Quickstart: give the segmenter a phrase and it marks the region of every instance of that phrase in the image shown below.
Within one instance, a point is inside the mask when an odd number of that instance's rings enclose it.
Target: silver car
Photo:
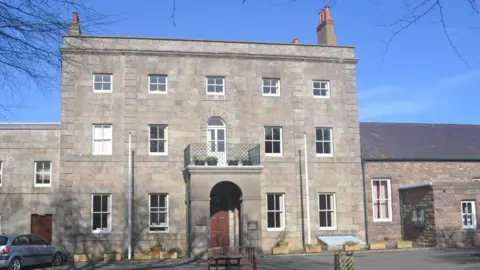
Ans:
[[[0,269],[5,267],[9,270],[20,270],[27,266],[50,264],[57,266],[63,263],[66,253],[60,248],[50,244],[41,237],[33,234],[22,234],[20,235],[0,235]]]

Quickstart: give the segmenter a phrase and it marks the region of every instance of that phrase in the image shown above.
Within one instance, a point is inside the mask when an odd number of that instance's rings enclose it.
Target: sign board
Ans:
[[[250,231],[258,231],[258,221],[248,221],[247,224],[247,230]]]
[[[206,216],[196,216],[195,219],[195,225],[198,226],[207,226],[207,220]]]

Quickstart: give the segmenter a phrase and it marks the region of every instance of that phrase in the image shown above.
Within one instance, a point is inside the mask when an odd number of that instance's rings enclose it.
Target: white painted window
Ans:
[[[284,194],[267,194],[267,230],[282,230],[285,225],[285,215]]]
[[[3,182],[3,161],[0,161],[0,186],[2,186]]]
[[[169,197],[168,194],[149,194],[149,224],[150,232],[168,232],[169,228],[169,206],[168,201]]]
[[[93,77],[93,91],[96,92],[112,92],[112,74],[94,74]]]
[[[111,202],[111,194],[93,194],[92,197],[92,233],[110,233],[112,228],[112,220],[111,211],[112,207]]]
[[[34,186],[37,187],[50,187],[51,185],[52,171],[52,162],[50,161],[35,161],[34,164]]]
[[[473,177],[472,182],[479,183],[480,183],[480,178],[476,177],[478,178],[474,178]]]
[[[316,152],[317,156],[329,156],[333,155],[333,143],[332,134],[333,136],[332,128],[322,127],[318,127],[320,128],[316,128],[316,136],[315,140],[316,144]]]
[[[334,193],[319,193],[318,196],[318,201],[319,223],[319,228],[322,230],[331,230],[336,229],[336,201]]]
[[[280,127],[266,127],[264,128],[265,144],[265,154],[271,156],[281,156],[283,151],[282,134],[282,128]]]
[[[216,76],[209,76],[207,77],[206,78],[206,91],[207,95],[224,95],[225,93],[225,79],[224,77]]]
[[[168,144],[167,140],[168,134],[168,127],[165,125],[150,125],[149,128],[149,154],[154,155],[167,155],[168,153]]]
[[[92,147],[92,151],[93,155],[111,155],[112,153],[112,125],[106,124],[99,124],[97,125],[93,125]]]
[[[280,79],[276,78],[263,78],[262,81],[263,95],[266,96],[280,96]]]
[[[168,85],[168,77],[165,75],[150,75],[148,76],[149,82],[149,92],[152,93],[164,94],[167,93]]]
[[[329,81],[321,80],[314,80],[312,84],[313,92],[314,97],[323,98],[330,98],[330,83]]]
[[[475,201],[471,200],[472,201],[462,201],[461,204],[462,224],[462,228],[465,229],[476,229],[476,208]]]
[[[373,179],[372,181],[373,215],[373,222],[388,222],[392,221],[392,207],[391,192],[391,188],[390,179]]]

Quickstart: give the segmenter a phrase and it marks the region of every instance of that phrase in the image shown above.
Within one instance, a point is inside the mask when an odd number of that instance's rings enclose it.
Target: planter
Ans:
[[[309,245],[305,246],[305,252],[308,253],[320,253],[321,251],[321,246],[319,245]]]
[[[275,255],[279,255],[288,254],[289,252],[288,246],[276,246],[278,247],[273,247],[272,250],[272,254]]]
[[[399,249],[409,248],[413,248],[413,245],[412,241],[397,241],[396,244],[396,248]]]
[[[249,160],[242,160],[242,165],[245,166],[251,166],[252,164],[253,163]]]
[[[160,259],[177,259],[177,252],[161,252],[161,255]]]
[[[203,160],[198,160],[194,161],[194,164],[197,166],[204,166],[205,165],[205,161]]]
[[[356,245],[344,245],[343,247],[345,252],[346,251],[359,251],[360,249],[360,245],[358,244],[354,244]]]
[[[151,248],[151,258],[154,259],[161,259],[161,248]]]
[[[104,261],[121,261],[122,257],[121,259],[121,254],[119,253],[108,253],[104,254]]]
[[[92,256],[90,255],[92,254],[74,254],[74,261],[77,262],[87,262],[91,261]]]
[[[386,248],[386,243],[381,241],[379,242],[373,242],[369,244],[369,249],[372,250],[382,250]]]
[[[137,260],[150,260],[152,259],[152,255],[149,253],[137,252],[134,254],[134,258]]]
[[[238,160],[229,160],[228,163],[229,166],[238,166]]]
[[[208,160],[207,163],[208,166],[216,166],[218,162],[215,160]]]

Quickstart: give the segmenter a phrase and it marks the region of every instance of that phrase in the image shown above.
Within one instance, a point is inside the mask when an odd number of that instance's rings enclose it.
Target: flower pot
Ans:
[[[121,259],[121,254],[119,253],[105,253],[104,256],[104,261],[120,261]]]
[[[154,259],[161,259],[161,249],[157,247],[155,248],[151,248],[151,258]]]
[[[289,253],[289,249],[288,246],[277,246],[272,248],[272,254],[275,255],[280,255],[287,254]]]
[[[381,241],[379,242],[373,242],[369,244],[369,249],[372,250],[382,250],[386,248],[386,243]]]
[[[92,256],[90,255],[92,254],[74,254],[74,261],[77,262],[87,262],[91,261]]]
[[[208,167],[209,166],[216,166],[218,162],[217,160],[207,160]]]
[[[252,164],[253,163],[249,160],[242,160],[242,165],[245,166],[251,166]]]
[[[228,163],[229,166],[237,166],[238,164],[238,160],[229,160]]]
[[[397,241],[396,244],[396,248],[398,249],[409,248],[413,248],[413,244],[412,241]]]
[[[205,161],[203,160],[195,160],[194,163],[195,165],[200,166],[204,166],[205,165]]]
[[[177,259],[177,252],[161,252],[161,259]]]
[[[343,248],[344,246],[344,251],[359,251],[360,249],[360,245],[358,244],[354,244],[356,245],[344,245]]]
[[[320,253],[321,251],[321,246],[319,245],[309,245],[305,246],[305,252],[308,253]]]
[[[137,252],[134,254],[134,258],[138,260],[151,260],[152,258],[151,254],[149,253]]]

